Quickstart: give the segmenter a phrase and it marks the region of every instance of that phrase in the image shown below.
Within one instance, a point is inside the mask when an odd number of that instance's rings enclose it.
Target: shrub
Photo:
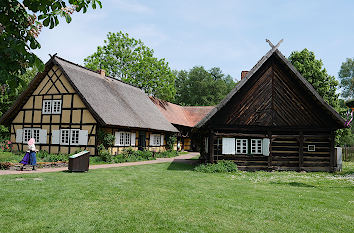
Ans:
[[[102,162],[102,161],[101,157],[97,156],[90,156],[90,163],[95,163]]]
[[[167,150],[169,151],[160,152],[155,154],[155,157],[162,158],[167,158],[174,157],[178,155],[178,152],[174,150]]]
[[[202,164],[194,168],[194,171],[208,173],[221,173],[234,172],[238,171],[237,166],[233,161],[228,161],[222,160],[212,164],[211,163],[207,164]]]
[[[166,149],[168,150],[172,150],[174,149],[174,145],[177,141],[177,137],[173,134],[167,134],[166,137]]]
[[[107,162],[108,162],[108,163],[112,161],[112,156],[108,150],[102,145],[104,144],[100,144],[98,147],[98,151],[99,157],[100,157],[102,161]]]
[[[106,148],[111,147],[114,145],[115,137],[113,134],[108,133],[101,129],[99,129],[97,135],[99,144],[104,144],[102,145]]]
[[[2,141],[4,142],[0,142],[0,151],[3,152],[11,152],[12,150],[12,145],[11,141],[7,140]]]

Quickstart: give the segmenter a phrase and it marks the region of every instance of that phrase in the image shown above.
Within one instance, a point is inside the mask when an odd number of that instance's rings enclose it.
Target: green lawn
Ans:
[[[69,173],[65,172],[0,176],[0,232],[7,232],[206,232],[354,232],[354,163],[346,163],[345,171],[340,174],[320,173],[272,172],[244,172],[229,174],[205,174],[192,171],[190,165],[171,163],[92,170],[87,173]]]

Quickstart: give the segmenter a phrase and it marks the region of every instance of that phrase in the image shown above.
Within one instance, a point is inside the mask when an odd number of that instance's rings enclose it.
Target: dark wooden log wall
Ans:
[[[335,164],[331,166],[331,159],[334,155],[331,154],[331,140],[335,137],[329,133],[331,132],[304,132],[301,131],[296,133],[288,132],[278,132],[263,134],[254,134],[238,133],[215,133],[219,136],[215,137],[213,145],[213,161],[208,162],[216,162],[220,160],[232,160],[237,164],[240,170],[246,170],[250,171],[261,170],[282,170],[305,171],[332,171]],[[232,155],[222,155],[222,137],[248,138],[247,139],[271,137],[270,156],[248,154]],[[308,151],[308,145],[315,145],[315,151]]]

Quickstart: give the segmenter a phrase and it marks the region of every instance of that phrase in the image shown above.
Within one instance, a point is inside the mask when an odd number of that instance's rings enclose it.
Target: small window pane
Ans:
[[[261,154],[262,152],[262,139],[251,139],[251,154]]]
[[[130,146],[131,144],[131,136],[130,132],[125,132],[125,146]]]

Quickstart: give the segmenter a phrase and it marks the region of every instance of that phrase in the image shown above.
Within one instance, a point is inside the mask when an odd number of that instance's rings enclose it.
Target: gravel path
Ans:
[[[198,155],[200,153],[194,152],[190,152],[190,153],[171,158],[158,158],[155,160],[144,161],[132,162],[120,163],[112,164],[90,165],[89,170],[94,169],[107,168],[116,167],[120,167],[133,166],[149,164],[164,163],[172,162],[191,163],[196,162],[192,160],[188,160]],[[54,172],[65,171],[69,169],[66,167],[60,167],[58,168],[46,168],[38,169],[34,171],[24,171],[4,170],[0,170],[0,175],[21,174],[28,174],[50,172]]]

